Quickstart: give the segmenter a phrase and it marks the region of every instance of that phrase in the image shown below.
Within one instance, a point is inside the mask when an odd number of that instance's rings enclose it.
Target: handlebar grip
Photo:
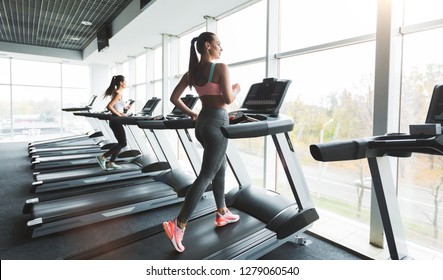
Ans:
[[[173,129],[177,129],[194,128],[195,126],[195,122],[190,118],[184,118],[182,119],[168,120],[164,122],[165,126],[168,128]]]
[[[366,150],[368,143],[365,139],[355,139],[353,140],[334,141],[327,143],[314,144],[310,145],[310,152],[313,158],[318,161],[328,162],[329,161],[339,161],[360,159],[365,158],[366,154]]]

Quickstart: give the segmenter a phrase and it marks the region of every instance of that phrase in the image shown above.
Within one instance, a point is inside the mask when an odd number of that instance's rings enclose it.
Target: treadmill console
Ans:
[[[189,128],[190,125],[195,126],[191,119],[178,108],[174,106],[174,109],[166,117],[162,115],[156,116],[150,119],[141,120],[137,121],[137,125],[141,128],[146,129],[162,129],[171,128],[175,129],[180,128]],[[187,106],[192,110],[198,100],[198,96],[190,95],[185,95],[187,96],[180,98],[185,104]]]
[[[290,80],[280,80],[273,78],[266,78],[260,83],[253,84],[250,88],[246,97],[239,111],[245,111],[249,113],[253,113],[264,114],[271,116],[277,116],[282,104],[288,88],[291,82]]]
[[[184,97],[181,98],[181,99],[186,106],[192,110],[193,108],[196,104],[200,97],[189,94]],[[175,106],[171,112],[171,113],[166,116],[169,118],[183,118],[188,116],[182,112],[179,108]]]
[[[95,101],[97,97],[97,95],[92,95],[88,103],[85,107],[76,107],[66,108],[62,108],[62,111],[67,112],[87,111],[88,111],[93,108],[92,106]]]
[[[428,112],[426,119],[426,123],[434,123],[441,124],[442,127],[443,125],[443,84],[439,84],[434,87],[434,88]]]
[[[134,115],[137,116],[151,116],[153,112],[161,100],[160,98],[154,97],[147,101],[141,111]]]
[[[230,125],[220,129],[226,138],[244,138],[264,136],[287,132],[293,130],[293,119],[278,114],[291,81],[289,80],[279,80],[272,78],[268,78],[259,83],[253,84],[250,89],[240,109],[229,113],[229,119]]]

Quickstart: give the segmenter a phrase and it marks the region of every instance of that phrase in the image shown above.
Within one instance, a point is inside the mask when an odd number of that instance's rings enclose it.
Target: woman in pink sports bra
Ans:
[[[182,244],[184,233],[188,220],[207,187],[211,184],[217,209],[215,216],[215,226],[222,226],[239,221],[240,216],[230,212],[225,203],[225,190],[226,152],[228,141],[222,134],[220,128],[229,124],[228,113],[228,105],[232,103],[240,91],[240,87],[237,83],[231,86],[229,72],[227,64],[213,62],[219,58],[223,50],[217,36],[210,32],[205,32],[192,39],[188,72],[184,75],[173,91],[170,100],[173,104],[196,121],[195,130],[196,139],[202,144],[204,150],[201,170],[195,181],[188,191],[179,214],[175,219],[163,223],[163,227],[168,238],[178,252],[183,252],[185,248]],[[192,89],[193,86],[198,94],[202,103],[202,108],[199,114],[195,113],[182,102],[180,97],[188,86]],[[200,56],[200,61],[197,56],[196,49]]]

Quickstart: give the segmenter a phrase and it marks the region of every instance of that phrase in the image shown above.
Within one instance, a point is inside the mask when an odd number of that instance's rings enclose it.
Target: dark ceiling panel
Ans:
[[[40,46],[82,51],[96,36],[97,31],[103,26],[115,19],[132,0],[2,0],[0,6],[0,41],[12,43]],[[81,21],[88,21],[92,25],[84,25]]]

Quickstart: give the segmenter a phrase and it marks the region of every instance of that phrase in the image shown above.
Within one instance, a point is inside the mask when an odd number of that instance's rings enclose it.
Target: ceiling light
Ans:
[[[76,37],[71,37],[70,40],[75,41],[80,41],[80,38]]]
[[[91,26],[92,24],[92,22],[88,21],[83,21],[80,23],[86,26]]]

